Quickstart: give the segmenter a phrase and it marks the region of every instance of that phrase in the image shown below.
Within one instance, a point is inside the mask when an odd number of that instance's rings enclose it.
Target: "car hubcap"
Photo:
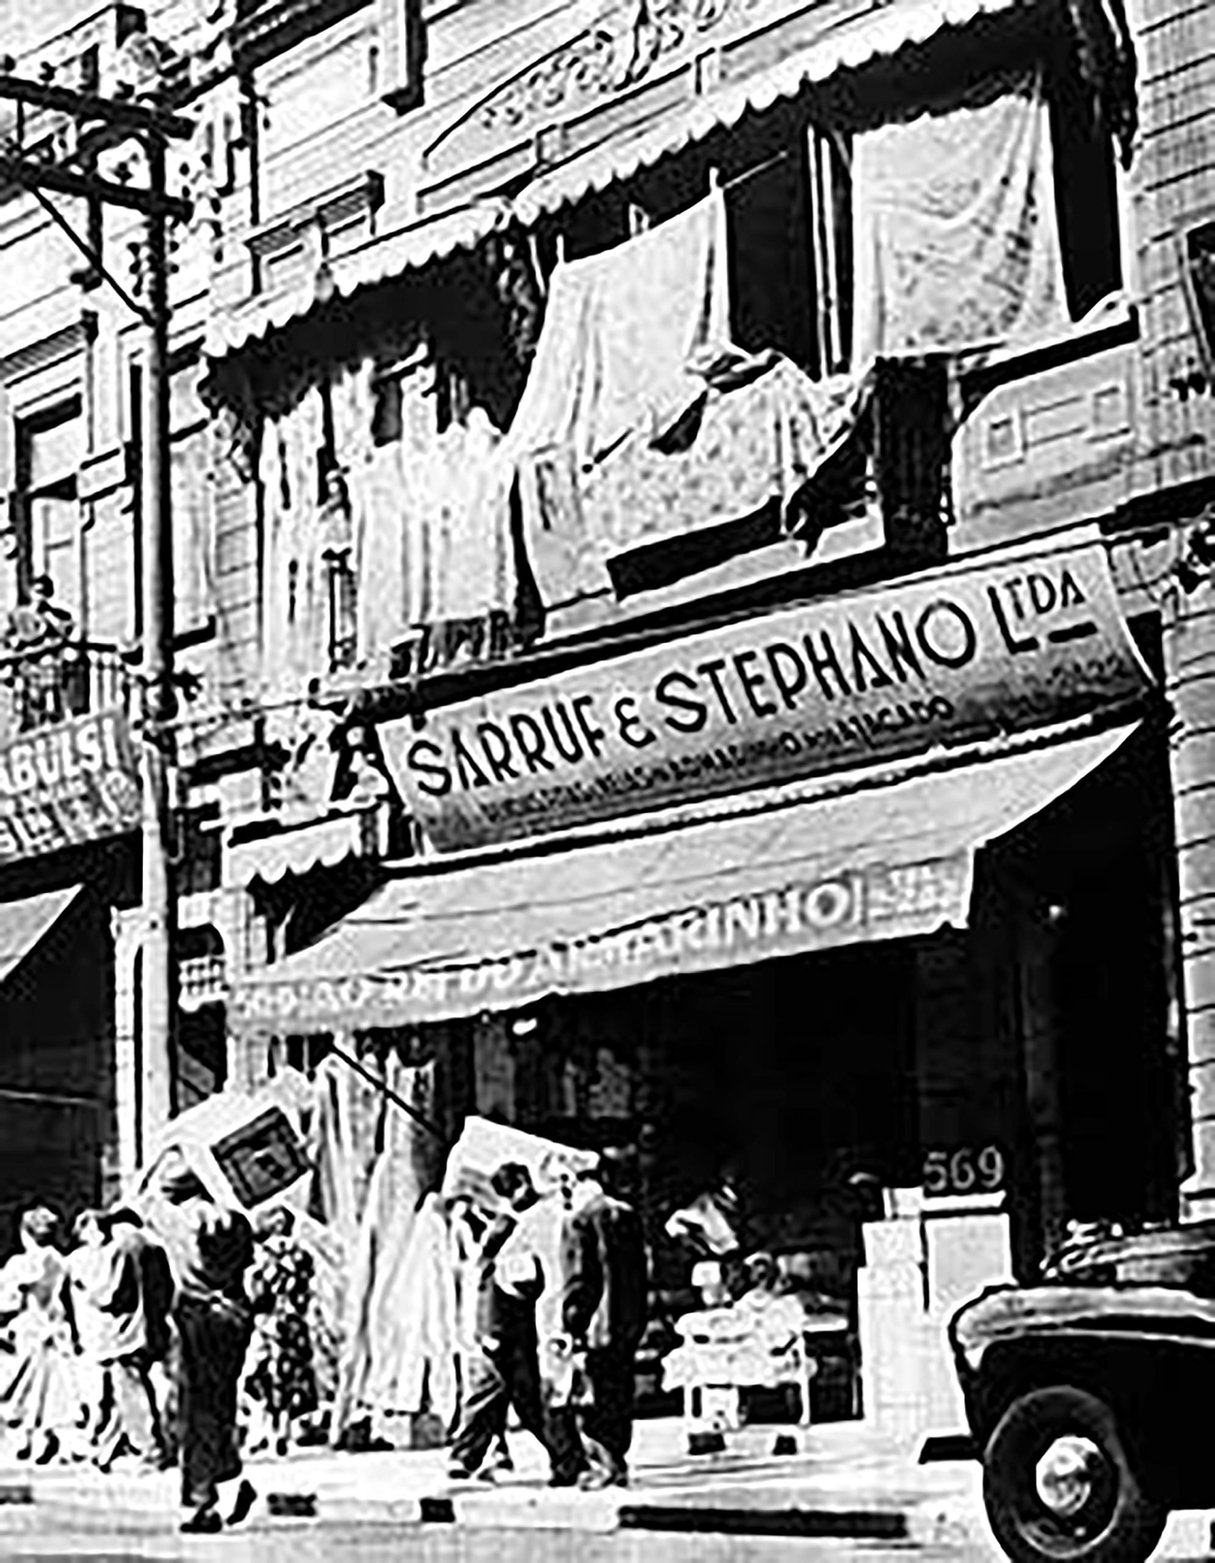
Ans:
[[[1051,1513],[1064,1520],[1072,1519],[1080,1515],[1091,1502],[1101,1481],[1103,1458],[1096,1444],[1083,1436],[1070,1435],[1057,1438],[1039,1459],[1035,1470],[1036,1488],[1039,1499]]]

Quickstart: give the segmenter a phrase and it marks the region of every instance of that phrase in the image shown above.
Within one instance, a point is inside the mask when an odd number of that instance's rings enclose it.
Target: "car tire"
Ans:
[[[1008,1407],[989,1440],[984,1457],[983,1488],[988,1520],[998,1543],[1013,1563],[1146,1563],[1161,1538],[1168,1515],[1168,1508],[1146,1493],[1108,1406],[1094,1395],[1069,1385],[1027,1392]],[[1084,1474],[1068,1491],[1069,1500],[1080,1502],[1062,1512],[1043,1496],[1040,1471],[1061,1450]]]

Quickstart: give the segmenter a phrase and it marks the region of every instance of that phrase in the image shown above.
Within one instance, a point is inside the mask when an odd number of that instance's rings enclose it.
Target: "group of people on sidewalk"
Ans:
[[[318,1407],[308,1309],[312,1259],[291,1237],[291,1213],[279,1208],[257,1221],[216,1201],[184,1159],[170,1154],[141,1207],[85,1211],[75,1221],[70,1252],[60,1250],[58,1218],[48,1207],[30,1208],[20,1220],[20,1250],[0,1268],[0,1420],[12,1431],[17,1457],[37,1462],[90,1460],[102,1470],[160,1471],[179,1463],[185,1531],[212,1533],[246,1518],[257,1495],[242,1471],[242,1443],[285,1452],[296,1421]],[[640,1217],[621,1191],[628,1159],[606,1152],[592,1168],[564,1175],[543,1194],[522,1162],[505,1162],[493,1173],[491,1200],[452,1199],[447,1210],[460,1318],[460,1404],[450,1442],[450,1476],[491,1478],[512,1465],[506,1434],[510,1411],[546,1450],[553,1486],[593,1488],[627,1483],[631,1440],[634,1360],[646,1321],[648,1264]]]
[[[20,1250],[0,1270],[0,1318],[6,1325],[0,1362],[0,1416],[15,1438],[17,1457],[40,1463],[91,1460],[100,1470],[160,1471],[180,1462],[185,1531],[213,1532],[247,1517],[256,1494],[242,1472],[238,1408],[241,1391],[261,1405],[265,1441],[282,1448],[295,1416],[316,1407],[306,1309],[307,1257],[289,1242],[290,1214],[277,1211],[256,1240],[250,1219],[215,1202],[184,1160],[164,1164],[155,1195],[140,1208],[83,1211],[73,1226],[74,1245],[66,1256],[59,1247],[58,1217],[47,1207],[32,1208],[20,1220]]]
[[[646,1320],[648,1267],[640,1217],[621,1192],[628,1159],[609,1151],[596,1164],[542,1197],[522,1163],[504,1163],[492,1176],[491,1185],[503,1208],[496,1217],[478,1217],[470,1201],[457,1201],[453,1217],[461,1263],[462,1404],[451,1442],[450,1477],[491,1479],[512,1465],[505,1439],[508,1412],[543,1445],[550,1463],[550,1485],[595,1488],[626,1484],[631,1441],[634,1361]]]

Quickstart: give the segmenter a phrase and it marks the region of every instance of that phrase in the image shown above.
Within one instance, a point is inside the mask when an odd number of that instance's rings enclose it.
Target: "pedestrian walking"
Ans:
[[[164,1241],[176,1287],[173,1310],[180,1355],[180,1434],[183,1504],[192,1511],[180,1528],[187,1532],[213,1533],[246,1518],[255,1500],[256,1491],[243,1474],[237,1439],[238,1386],[252,1330],[252,1316],[243,1280],[253,1257],[252,1227],[245,1216],[221,1206],[209,1196],[196,1174],[179,1158],[162,1168],[159,1185],[162,1201],[154,1231]],[[228,1513],[220,1513],[220,1488],[237,1482]]]
[[[469,1378],[451,1448],[449,1476],[463,1480],[479,1473],[489,1448],[503,1438],[508,1408],[513,1405],[522,1427],[549,1448],[541,1391],[536,1322],[536,1302],[541,1282],[528,1234],[528,1218],[540,1201],[526,1166],[510,1162],[496,1169],[490,1184],[507,1208],[488,1230],[481,1252],[482,1265],[475,1330],[478,1351],[469,1360]],[[507,1244],[521,1244],[513,1265],[500,1263]]]
[[[100,1345],[107,1324],[96,1298],[109,1282],[109,1261],[103,1250],[104,1240],[99,1211],[87,1208],[77,1216],[72,1228],[72,1247],[67,1257],[67,1295],[68,1313],[76,1355],[76,1385],[81,1404],[80,1424],[84,1442],[95,1462],[107,1411],[106,1374],[100,1358]]]
[[[112,1409],[111,1425],[103,1431],[98,1463],[108,1469],[116,1459],[128,1454],[142,1472],[162,1470],[168,1462],[162,1408],[158,1406],[152,1382],[153,1366],[164,1358],[168,1335],[168,1316],[174,1289],[166,1253],[144,1229],[139,1216],[123,1207],[104,1214],[101,1223],[107,1249],[112,1255],[113,1282],[107,1306],[111,1321],[111,1334],[102,1361],[108,1375]]]
[[[245,1396],[260,1416],[261,1425],[250,1442],[253,1449],[272,1447],[277,1454],[285,1454],[292,1440],[297,1420],[316,1411],[318,1401],[310,1322],[314,1274],[313,1258],[294,1237],[294,1215],[281,1207],[265,1215],[256,1234],[254,1256],[245,1285],[254,1314],[253,1331],[244,1373]]]
[[[159,1299],[147,1284],[147,1270],[133,1226],[107,1213],[87,1210],[78,1217],[74,1230],[76,1245],[68,1261],[71,1314],[81,1361],[85,1425],[94,1463],[106,1472],[121,1458],[131,1456],[137,1470],[154,1471],[164,1468],[165,1454],[161,1423],[149,1375],[159,1328],[154,1316],[164,1305],[164,1284]]]
[[[461,1410],[481,1374],[483,1351],[481,1335],[486,1306],[483,1293],[492,1282],[492,1270],[495,1254],[514,1222],[506,1216],[491,1220],[476,1209],[466,1194],[453,1198],[448,1205],[451,1263],[456,1285],[456,1338]],[[477,1472],[489,1481],[514,1469],[506,1435],[507,1397],[499,1397],[500,1418],[489,1446]],[[455,1425],[460,1426],[459,1413]]]
[[[556,1487],[574,1486],[587,1466],[571,1404],[577,1384],[574,1364],[566,1347],[562,1315],[562,1234],[574,1183],[566,1164],[554,1161],[550,1169],[549,1190],[542,1198],[528,1176],[516,1200],[518,1222],[503,1245],[496,1266],[496,1285],[510,1297],[527,1306],[535,1340],[535,1353],[542,1417],[542,1440],[550,1461],[549,1485]]]
[[[640,1217],[621,1194],[625,1157],[605,1152],[592,1172],[582,1173],[562,1234],[562,1320],[565,1332],[564,1349],[574,1359],[580,1358],[586,1385],[572,1397],[571,1412],[588,1466],[578,1484],[587,1489],[628,1483],[627,1457],[631,1445],[635,1355],[646,1322],[648,1265]]]
[[[75,1352],[69,1313],[67,1261],[57,1246],[59,1223],[57,1214],[44,1205],[26,1211],[20,1221],[20,1250],[0,1268],[0,1314],[7,1322],[12,1354],[6,1361],[7,1376],[0,1383],[0,1414],[15,1436],[17,1457],[45,1465],[70,1452],[78,1434],[79,1398],[74,1362]]]

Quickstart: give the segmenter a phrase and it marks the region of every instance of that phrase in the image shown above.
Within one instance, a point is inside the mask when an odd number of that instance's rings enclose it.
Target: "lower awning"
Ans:
[[[16,900],[0,902],[0,984],[8,979],[49,933],[82,893],[82,886],[74,885],[43,892]]]
[[[422,1023],[524,1005],[545,996],[621,988],[663,978],[870,941],[922,935],[967,924],[976,850],[1043,809],[1107,758],[1134,729],[1124,726],[1061,743],[835,796],[625,839],[462,866],[415,869],[394,878],[314,945],[244,978],[231,995],[230,1020],[238,1032],[339,1032]]]

